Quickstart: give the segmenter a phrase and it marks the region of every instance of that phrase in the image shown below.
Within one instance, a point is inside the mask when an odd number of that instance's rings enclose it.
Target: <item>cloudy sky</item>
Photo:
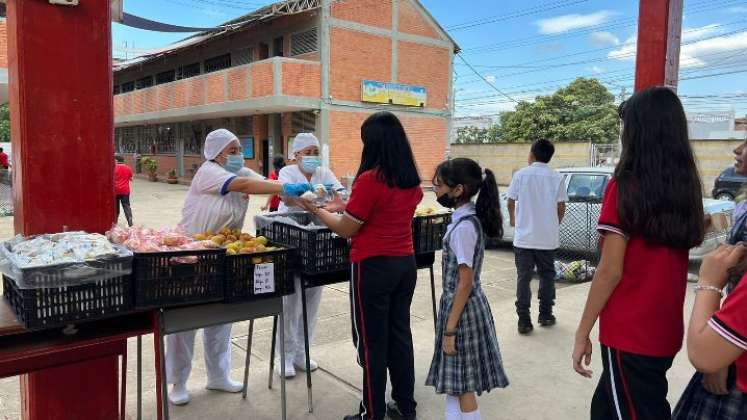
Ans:
[[[600,78],[615,96],[632,92],[636,43],[638,2],[630,0],[421,0],[426,7],[459,44],[464,58],[480,76],[459,59],[455,68],[458,115],[476,115],[493,114],[514,108],[515,100],[530,100],[537,95],[548,94],[579,76]],[[734,111],[739,115],[747,115],[747,0],[685,0],[679,92],[689,112]],[[212,26],[244,14],[268,2],[256,0],[125,0],[125,10],[130,13],[173,24],[189,26]],[[116,24],[113,33],[115,56],[132,56],[173,42],[185,36],[138,30]],[[502,94],[488,84],[485,80],[495,86]]]

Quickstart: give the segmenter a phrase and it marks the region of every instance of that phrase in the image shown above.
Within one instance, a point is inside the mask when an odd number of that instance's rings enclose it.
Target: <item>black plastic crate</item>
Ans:
[[[280,250],[240,255],[225,255],[225,301],[230,302],[248,301],[288,295],[295,291],[293,274],[290,270],[289,262],[295,250],[287,248]],[[274,273],[275,291],[271,293],[256,294],[254,287],[254,276],[256,264],[271,262],[275,265],[273,269]],[[275,243],[270,246],[277,246]]]
[[[306,274],[317,274],[333,272],[349,269],[350,263],[349,257],[350,247],[347,239],[337,236],[327,228],[305,229],[301,227],[276,221],[258,230],[257,234],[266,237],[273,242],[296,249],[297,262],[291,263],[294,269]],[[313,216],[305,212],[277,214],[281,217],[289,217],[302,225],[307,225],[314,221]],[[317,225],[322,224],[316,220]],[[263,216],[271,218],[274,216]]]
[[[433,214],[421,216],[414,216],[412,224],[413,238],[413,242],[415,254],[431,253],[442,249],[442,244],[446,229],[451,221],[451,213],[442,213],[440,214]]]
[[[127,312],[132,309],[131,280],[129,275],[124,275],[81,285],[52,288],[22,289],[18,287],[15,280],[3,275],[3,294],[13,309],[19,321],[28,329],[34,330],[60,327],[65,325],[109,317]]]
[[[135,253],[133,261],[133,272],[134,304],[136,308],[141,309],[213,302],[222,300],[224,296],[224,249],[209,249],[207,250],[196,250],[144,253]]]

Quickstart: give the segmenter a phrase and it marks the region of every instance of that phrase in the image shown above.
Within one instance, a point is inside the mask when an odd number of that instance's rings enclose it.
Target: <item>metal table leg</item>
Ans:
[[[142,420],[142,336],[138,335],[137,338],[137,368],[136,372],[137,400],[137,420]]]
[[[308,327],[307,301],[306,296],[306,288],[304,282],[301,281],[302,306],[303,320],[305,360],[307,386],[308,408],[309,413],[313,413],[312,381],[311,377],[310,360],[310,351]]]
[[[282,420],[286,420],[287,413],[286,412],[286,380],[285,363],[285,359],[284,328],[280,328],[280,353],[281,375],[281,404]],[[282,309],[282,303],[281,308],[279,315],[279,321],[281,325],[284,325],[284,315]]]
[[[268,389],[272,389],[273,383],[274,363],[275,359],[276,345],[276,336],[278,328],[278,317],[276,314],[273,318],[273,325],[271,342],[270,361],[270,366],[268,378]]]
[[[170,420],[169,412],[168,387],[168,380],[166,374],[165,352],[164,331],[164,322],[162,310],[159,313],[159,335],[157,339],[160,343],[159,348],[159,356],[161,376],[161,386],[163,413],[163,420]]]
[[[435,280],[433,267],[432,264],[429,268],[431,288],[432,302],[433,320],[434,324],[434,331],[437,327],[437,312],[436,299],[435,284]]]
[[[250,363],[252,344],[254,324],[253,318],[249,323],[249,327],[247,339],[247,345],[244,376],[243,385],[242,398],[246,400],[248,387],[248,382]]]

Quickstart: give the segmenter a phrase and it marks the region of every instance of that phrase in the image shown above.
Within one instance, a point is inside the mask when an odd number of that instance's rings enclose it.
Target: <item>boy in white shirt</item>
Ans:
[[[531,301],[530,283],[536,266],[540,278],[539,299],[540,308],[538,321],[541,326],[553,326],[556,321],[553,311],[555,296],[555,283],[554,254],[559,245],[559,225],[563,218],[568,198],[563,175],[552,169],[548,165],[554,153],[554,145],[548,140],[538,140],[533,143],[529,157],[529,166],[515,173],[508,191],[508,207],[511,226],[515,226],[514,241],[515,261],[518,275],[516,308],[519,319],[517,331],[521,334],[529,334],[533,329],[530,313]]]

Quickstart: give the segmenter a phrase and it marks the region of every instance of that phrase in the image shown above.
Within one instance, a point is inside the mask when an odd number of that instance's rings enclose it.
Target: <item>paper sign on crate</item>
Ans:
[[[262,294],[273,293],[275,292],[274,263],[255,264],[254,275],[254,291],[255,295]]]

